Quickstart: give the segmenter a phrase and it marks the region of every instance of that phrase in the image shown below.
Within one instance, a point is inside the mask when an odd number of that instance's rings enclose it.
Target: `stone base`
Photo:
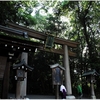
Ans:
[[[65,97],[67,98],[65,99],[75,99],[75,96],[71,95],[69,95]]]
[[[96,99],[96,96],[91,96],[91,99]]]

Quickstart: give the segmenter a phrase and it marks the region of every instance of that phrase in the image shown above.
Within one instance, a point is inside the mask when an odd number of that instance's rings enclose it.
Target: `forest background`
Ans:
[[[45,0],[43,1],[39,0],[35,1],[30,0],[28,1],[0,1],[0,23],[1,25],[5,25],[7,21],[14,23],[16,23],[27,27],[44,33],[44,34],[49,33],[54,35],[57,37],[71,40],[75,41],[79,43],[78,47],[74,49],[74,53],[75,51],[77,55],[76,57],[69,57],[70,65],[71,79],[73,95],[74,94],[75,96],[76,92],[75,83],[78,81],[82,83],[83,91],[83,93],[88,94],[90,94],[90,85],[83,77],[82,79],[82,74],[86,71],[90,69],[95,69],[99,74],[100,72],[100,1],[79,1],[59,0]],[[57,54],[39,51],[38,51],[34,53],[29,53],[29,62],[28,60],[29,65],[34,67],[34,69],[32,73],[28,73],[28,79],[27,88],[28,86],[27,93],[30,94],[51,94],[53,93],[52,82],[51,70],[49,66],[47,66],[51,64],[58,63],[57,62],[63,66],[63,58],[62,56]],[[9,92],[14,93],[15,93],[16,84],[14,78],[14,72],[11,68],[10,81],[10,83]],[[97,97],[100,90],[99,84],[100,82],[100,78],[98,75],[96,78],[95,89],[95,90]],[[34,39],[33,39],[33,41],[38,41]],[[61,48],[58,45],[57,48]]]

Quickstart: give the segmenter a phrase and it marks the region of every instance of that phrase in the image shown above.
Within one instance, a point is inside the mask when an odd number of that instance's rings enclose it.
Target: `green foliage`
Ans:
[[[30,15],[32,11],[32,7],[30,7],[30,3],[29,1],[24,2],[26,1],[4,1],[6,2],[0,1],[0,11],[1,15],[0,18],[0,22],[1,24],[5,24],[7,20],[8,21],[16,23],[23,23],[24,25],[35,24],[36,24],[36,19]],[[32,3],[31,5],[34,4],[36,3]]]
[[[7,20],[8,21],[21,24],[28,26],[32,26],[30,27],[34,29],[46,33],[57,35],[55,36],[65,38],[79,42],[79,45],[77,49],[75,49],[73,50],[77,53],[77,57],[75,58],[70,58],[71,75],[75,78],[72,78],[72,82],[73,84],[76,80],[73,79],[79,79],[80,75],[82,75],[84,71],[88,70],[89,68],[94,69],[100,70],[99,66],[100,64],[99,59],[100,61],[100,46],[99,44],[100,40],[99,35],[100,37],[100,1],[74,1],[64,0],[61,2],[62,1],[52,0],[54,1],[49,1],[43,2],[45,1],[40,2],[36,1],[4,1],[6,2],[0,1],[0,14],[1,12],[0,20],[0,24],[5,24]],[[52,63],[55,63],[60,61],[61,60],[62,62],[62,58],[61,58],[57,55],[46,53],[45,53],[38,52],[33,55],[35,57],[31,57],[32,61],[30,59],[30,64],[34,64],[33,63],[34,60],[35,68],[37,69],[35,74],[38,76],[37,72],[43,79],[42,81],[39,77],[38,79],[37,77],[38,85],[40,81],[45,84],[45,80],[50,76],[50,70],[48,65]],[[68,18],[69,22],[64,22],[60,20],[61,16]],[[35,17],[30,14],[33,12],[33,8],[37,8],[35,13]],[[73,72],[74,68],[78,70],[78,74],[75,76]],[[88,47],[87,51],[83,56],[83,51],[85,47]],[[50,14],[48,11],[49,8],[53,8],[53,12]],[[41,10],[43,10],[46,14],[47,15],[40,14]],[[42,91],[44,89],[42,86]],[[30,82],[31,86],[33,85]],[[33,74],[32,72],[33,76],[36,76]],[[45,69],[46,71],[46,72],[44,71]],[[99,77],[98,80],[100,80]],[[43,84],[41,85],[44,86]]]

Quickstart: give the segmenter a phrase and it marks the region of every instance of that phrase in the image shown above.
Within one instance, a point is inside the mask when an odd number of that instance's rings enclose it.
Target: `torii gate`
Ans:
[[[58,44],[62,45],[62,49],[58,49],[60,50],[52,48],[53,49],[49,50],[49,52],[51,52],[60,54],[64,56],[64,60],[65,74],[65,83],[67,90],[68,95],[72,95],[71,79],[70,74],[69,58],[69,56],[71,56],[75,57],[76,55],[77,54],[73,52],[69,50],[68,51],[68,46],[73,48],[77,47],[78,43],[76,42],[75,42],[68,40],[55,37],[54,43],[57,44]],[[10,34],[17,35],[22,35],[24,34],[20,34],[19,32],[27,33],[28,37],[38,39],[44,41],[46,41],[47,35],[42,33],[43,32],[39,32],[32,29],[27,28],[27,27],[16,24],[10,23],[8,21],[7,26],[9,27],[6,27],[0,26],[0,30],[4,31]],[[37,46],[36,45],[37,49],[45,51],[48,51],[48,50],[43,48],[44,44],[40,44],[43,46]],[[24,55],[23,57],[22,55],[22,59],[24,56],[27,61],[27,53],[23,53]],[[15,34],[17,33],[15,32],[16,30],[20,30],[16,32],[19,34]],[[24,89],[27,89],[26,88],[26,86],[24,86]],[[26,96],[26,93],[24,92],[25,94],[24,95]],[[31,43],[31,47],[32,49],[32,45]],[[25,80],[24,84],[26,82]],[[25,91],[26,91],[26,90],[23,90]]]

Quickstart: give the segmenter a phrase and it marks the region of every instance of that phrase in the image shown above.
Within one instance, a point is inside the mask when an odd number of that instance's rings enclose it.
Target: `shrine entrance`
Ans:
[[[0,33],[1,31],[0,38],[0,56],[6,58],[2,58],[6,60],[3,61],[7,63],[6,64],[2,66],[1,64],[0,68],[4,68],[2,69],[4,70],[0,69],[0,70],[2,74],[1,80],[3,80],[2,98],[6,99],[8,96],[9,82],[9,78],[11,65],[21,58],[25,59],[25,60],[27,64],[28,57],[28,53],[31,52],[35,52],[36,49],[43,51],[54,53],[56,53],[60,55],[63,55],[64,59],[64,65],[63,63],[65,70],[65,84],[67,88],[69,96],[71,94],[72,94],[71,84],[70,73],[69,60],[69,56],[75,57],[76,55],[77,54],[73,52],[72,49],[77,47],[78,43],[68,40],[55,37],[54,41],[53,42],[54,44],[58,44],[61,45],[62,48],[61,49],[57,49],[52,47],[53,48],[47,49],[45,48],[45,43],[49,41],[46,41],[48,37],[48,35],[42,33],[37,31],[35,31],[26,27],[19,25],[7,22],[7,26],[4,26],[0,25]],[[20,97],[20,95],[26,96],[26,85],[27,80],[22,82],[26,84],[23,85],[24,87],[19,87],[20,94],[18,94],[17,94],[19,99]],[[44,41],[40,43],[31,41],[28,39],[32,39],[33,38],[38,39],[42,41]],[[20,90],[24,88],[24,92]],[[47,44],[46,46],[48,46],[48,42]],[[70,49],[67,48],[71,47],[70,48]],[[3,62],[2,60],[0,61]],[[27,74],[26,77],[27,79]],[[51,40],[51,37],[50,38]]]
[[[28,80],[27,83],[27,92],[28,94],[37,95],[52,95],[53,93],[52,81],[51,70],[49,66],[45,60],[45,57],[43,57],[44,52],[42,51],[40,52],[39,53],[39,54],[35,56],[34,54],[34,70],[30,73],[28,73],[27,80]],[[30,59],[29,57],[30,61],[33,61]],[[48,59],[50,58],[46,59],[46,60],[50,60]]]

